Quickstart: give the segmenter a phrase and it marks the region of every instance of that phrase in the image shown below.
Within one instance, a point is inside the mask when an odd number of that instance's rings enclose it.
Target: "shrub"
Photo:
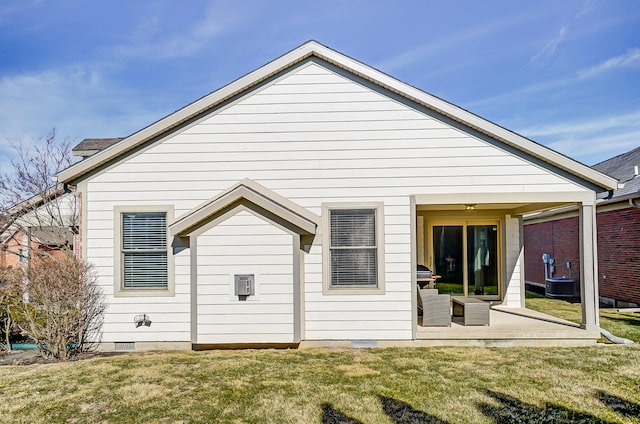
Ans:
[[[22,301],[22,271],[14,268],[0,268],[0,350],[11,350],[11,339],[14,334],[14,325],[17,316],[19,316],[20,305]]]
[[[100,288],[97,284],[96,276],[91,265],[73,257],[58,258],[46,257],[37,257],[32,260],[29,271],[27,291],[29,299],[23,303],[22,312],[24,316],[23,332],[33,341],[44,356],[64,360],[94,347],[99,340],[105,306]]]

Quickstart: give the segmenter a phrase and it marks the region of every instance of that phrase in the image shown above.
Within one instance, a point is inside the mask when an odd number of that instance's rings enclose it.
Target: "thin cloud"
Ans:
[[[425,43],[420,47],[408,50],[394,56],[376,65],[377,68],[390,73],[421,61],[428,57],[436,56],[441,52],[452,50],[476,40],[486,37],[491,34],[502,31],[508,28],[520,25],[522,21],[530,18],[530,16],[513,16],[513,17],[459,31],[452,31],[450,36],[445,38],[438,38],[437,42],[429,43]]]
[[[585,15],[589,13],[594,9],[596,1],[594,0],[586,0],[583,5],[583,6],[578,12],[576,15],[576,18],[580,18]]]
[[[126,135],[165,114],[168,111],[153,111],[141,103],[141,96],[136,92],[123,90],[107,82],[99,70],[78,66],[70,66],[66,68],[45,70],[37,73],[27,73],[8,76],[0,78],[0,108],[3,112],[0,116],[0,150],[6,151],[11,141],[18,139],[32,138],[36,139],[46,134],[51,128],[57,127],[59,135],[75,139],[91,136],[117,136]]]
[[[621,68],[640,65],[640,49],[635,48],[628,51],[626,54],[608,59],[591,67],[579,70],[570,77],[535,83],[507,92],[498,95],[483,99],[466,103],[464,107],[476,108],[515,98],[520,98],[524,95],[538,94],[570,85],[575,83],[593,78],[606,73],[614,71]]]
[[[522,128],[519,132],[533,138],[538,137],[554,136],[556,137],[568,134],[591,134],[605,130],[625,128],[635,128],[640,131],[640,110],[624,114],[604,117],[598,119],[590,119],[585,121],[571,122],[565,122],[536,127]]]
[[[634,131],[622,132],[615,134],[611,134],[581,137],[569,137],[547,143],[545,144],[553,149],[585,163],[593,163],[601,161],[604,158],[612,157],[623,152],[631,150],[640,146],[640,130]]]
[[[555,52],[558,47],[565,39],[568,32],[568,26],[564,25],[560,30],[556,36],[552,39],[537,53],[530,59],[530,63],[538,61],[544,58],[548,58],[554,55]]]
[[[541,141],[546,145],[569,156],[587,163],[596,155],[601,159],[605,157],[611,157],[624,151],[633,149],[640,145],[640,110],[595,118],[586,118],[580,121],[552,123],[545,125],[518,129],[518,133],[522,134],[527,137]]]
[[[44,0],[4,0],[0,5],[0,23],[7,20],[11,18],[13,14],[24,12],[25,9],[30,9],[38,6],[43,3]]]
[[[212,43],[217,37],[234,30],[242,28],[242,24],[247,17],[248,11],[244,10],[240,13],[234,8],[224,7],[214,3],[204,13],[202,19],[184,26],[174,25],[180,32],[167,34],[170,26],[153,17],[136,28],[131,35],[129,43],[115,48],[117,56],[138,57],[143,57],[147,59],[165,59],[185,57],[193,55]]]
[[[578,79],[583,79],[592,78],[617,69],[638,66],[640,65],[640,48],[629,49],[625,54],[611,58],[590,68],[583,70],[578,73]]]

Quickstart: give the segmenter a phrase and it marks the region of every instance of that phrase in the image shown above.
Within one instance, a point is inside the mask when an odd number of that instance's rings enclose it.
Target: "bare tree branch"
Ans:
[[[15,154],[11,162],[11,171],[0,174],[0,250],[7,251],[11,237],[19,231],[26,233],[25,228],[63,228],[76,230],[79,218],[79,208],[77,200],[73,194],[66,194],[63,186],[56,183],[53,178],[57,173],[71,165],[74,161],[71,152],[73,142],[69,140],[61,142],[56,138],[56,131],[54,127],[48,135],[31,146],[19,139],[11,143]]]

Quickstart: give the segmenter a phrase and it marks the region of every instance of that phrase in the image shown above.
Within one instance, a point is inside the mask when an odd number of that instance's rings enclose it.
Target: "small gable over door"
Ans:
[[[244,180],[216,196],[179,218],[169,228],[174,236],[190,239],[191,254],[192,322],[192,343],[199,345],[264,345],[297,344],[301,339],[301,273],[302,261],[301,238],[314,237],[319,217],[251,180]],[[239,292],[238,284],[243,285]]]

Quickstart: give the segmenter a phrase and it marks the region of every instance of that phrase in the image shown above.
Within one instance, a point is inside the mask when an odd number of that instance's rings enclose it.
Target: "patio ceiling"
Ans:
[[[568,203],[566,202],[543,202],[539,203],[473,203],[455,204],[451,203],[447,204],[418,204],[416,207],[418,211],[463,211],[466,213],[474,213],[499,212],[502,214],[507,213],[514,216],[527,214],[561,207],[571,205],[576,206],[575,202]],[[470,211],[467,206],[474,206]]]

